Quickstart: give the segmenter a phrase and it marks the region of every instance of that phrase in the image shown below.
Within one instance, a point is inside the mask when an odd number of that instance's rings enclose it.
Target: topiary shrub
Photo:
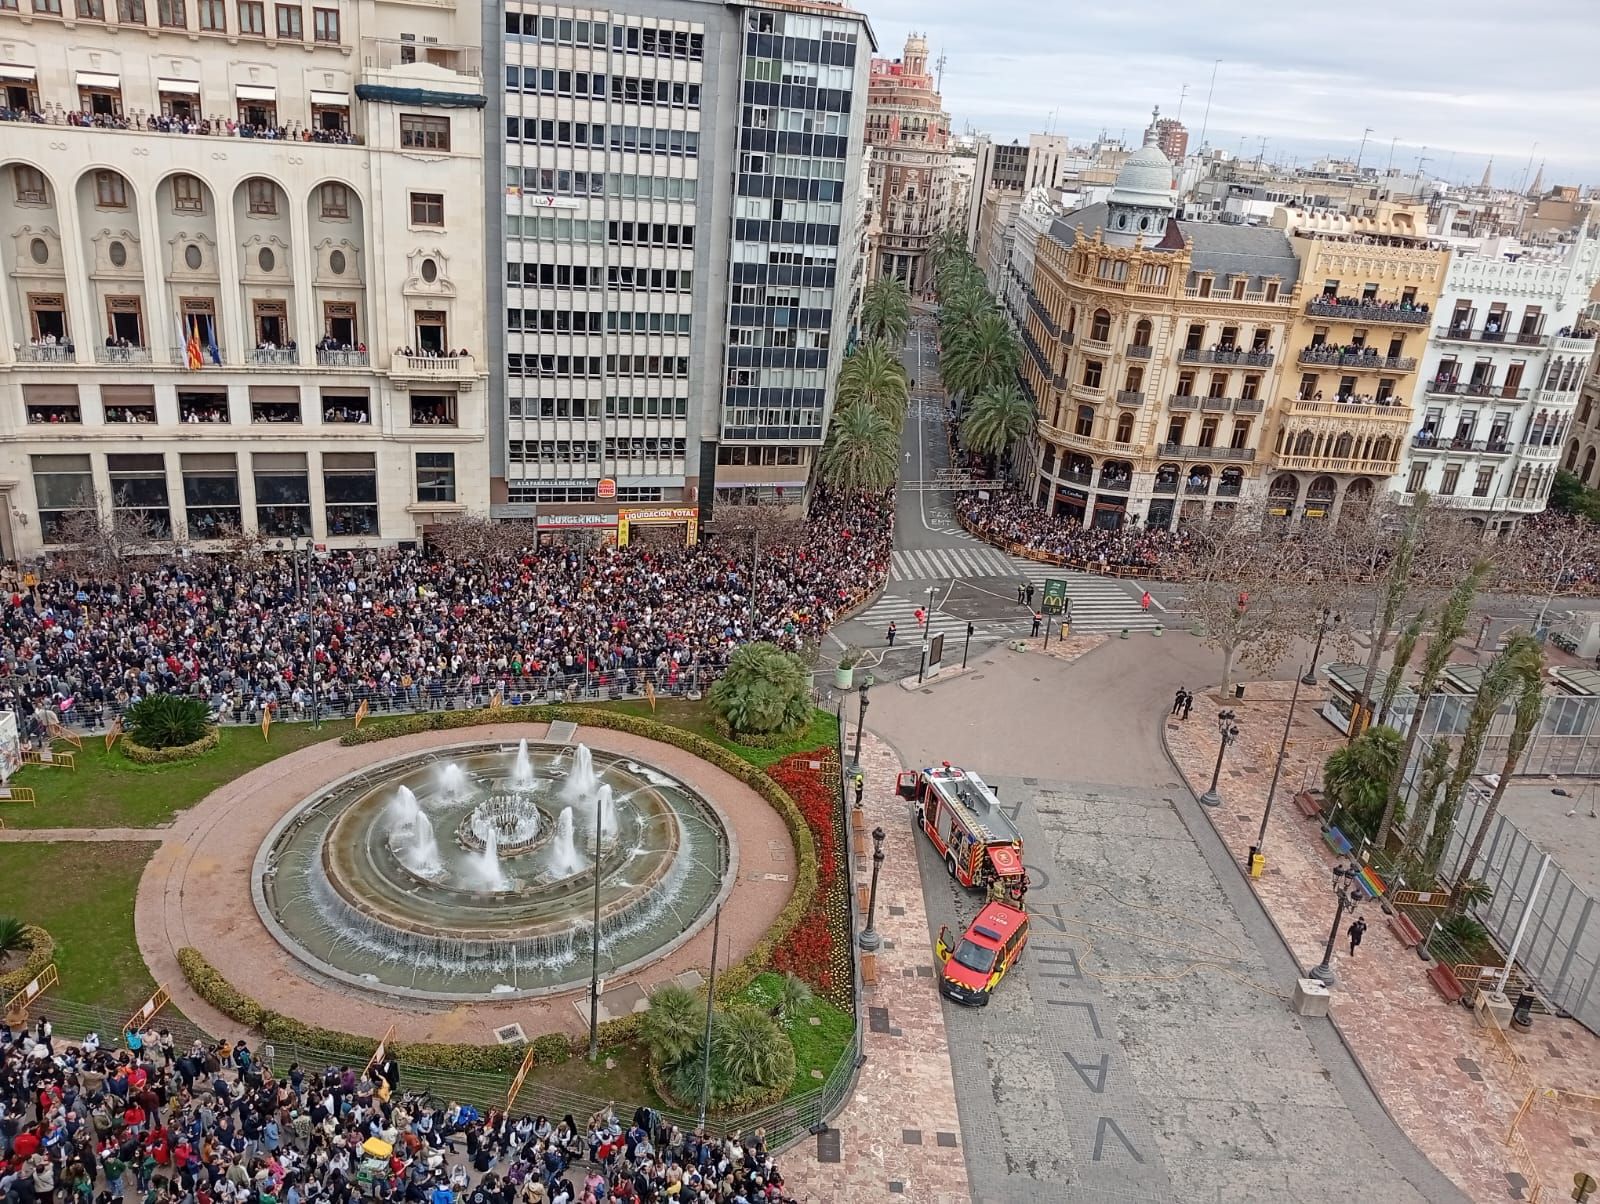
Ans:
[[[18,943],[12,947],[12,951],[27,949],[27,955],[20,967],[0,976],[0,1001],[20,991],[53,961],[55,948],[53,939],[47,931],[41,927],[25,923],[20,925],[20,933],[17,938]]]
[[[150,748],[126,736],[119,744],[122,753],[128,760],[140,765],[157,765],[170,764],[194,759],[217,747],[220,741],[220,729],[212,727],[198,740],[189,744],[163,748]]]
[[[210,713],[208,705],[202,699],[168,694],[154,694],[138,701],[128,708],[123,717],[125,732],[137,743],[149,749],[164,749],[192,745],[204,738],[209,727]]]
[[[769,643],[750,643],[735,651],[723,676],[713,684],[707,696],[709,705],[729,726],[735,735],[798,731],[810,717],[811,680],[808,670],[798,657]]]

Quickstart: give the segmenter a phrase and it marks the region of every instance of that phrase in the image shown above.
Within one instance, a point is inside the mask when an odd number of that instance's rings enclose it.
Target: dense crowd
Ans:
[[[400,1067],[391,1059],[361,1075],[349,1066],[288,1067],[281,1078],[242,1041],[178,1045],[166,1030],[127,1034],[121,1049],[105,1045],[93,1034],[74,1044],[56,1037],[47,1018],[19,1032],[0,1022],[0,1198],[9,1204],[348,1204],[355,1200],[417,1204],[773,1204],[790,1200],[761,1130],[718,1137],[684,1131],[643,1107],[625,1122],[608,1106],[585,1119],[487,1112],[403,1092]]]
[[[507,703],[577,686],[669,690],[709,681],[741,642],[766,639],[793,650],[818,640],[843,608],[886,577],[889,558],[892,498],[817,494],[804,525],[758,540],[745,536],[711,536],[694,547],[635,541],[628,546],[544,546],[450,556],[433,549],[344,552],[318,557],[304,569],[298,597],[292,562],[284,555],[268,555],[248,564],[227,556],[195,556],[110,583],[47,576],[34,588],[13,590],[0,620],[0,704],[14,708],[25,731],[38,731],[48,707],[70,723],[93,728],[137,698],[159,691],[205,698],[224,719],[253,721],[271,704],[281,719],[305,714],[311,703],[306,666],[316,662],[320,708],[347,715],[364,698],[373,709],[438,707],[484,701],[497,692]]]
[[[1020,545],[1028,549],[1059,556],[1070,562],[1104,570],[1116,568],[1154,569],[1175,558],[1184,545],[1184,535],[1161,529],[1126,526],[1116,529],[1086,528],[1077,520],[1052,516],[1015,494],[995,494],[985,499],[973,494],[959,499],[957,508],[974,530],[997,542]]]

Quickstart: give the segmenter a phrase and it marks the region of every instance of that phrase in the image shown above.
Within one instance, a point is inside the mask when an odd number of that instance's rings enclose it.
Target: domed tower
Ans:
[[[923,36],[913,33],[908,37],[903,54],[903,74],[920,77],[926,74],[928,47],[926,40]]]
[[[1150,144],[1142,147],[1131,155],[1119,173],[1113,190],[1107,199],[1107,218],[1104,236],[1107,244],[1130,246],[1139,238],[1148,246],[1160,240],[1165,233],[1176,202],[1171,163],[1157,146]]]

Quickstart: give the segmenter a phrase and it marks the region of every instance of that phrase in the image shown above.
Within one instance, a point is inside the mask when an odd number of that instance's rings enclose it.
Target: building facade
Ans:
[[[1449,250],[1429,238],[1423,208],[1379,202],[1373,216],[1353,217],[1327,211],[1277,210],[1272,225],[1290,235],[1304,284],[1291,329],[1283,392],[1266,446],[1268,513],[1276,517],[1313,520],[1335,517],[1344,505],[1371,499],[1398,473],[1414,420],[1413,395],[1449,262]]]
[[[1514,259],[1492,253],[1454,253],[1413,397],[1414,416],[1404,471],[1393,482],[1408,495],[1425,490],[1480,516],[1492,530],[1514,527],[1520,515],[1544,510],[1563,448],[1567,446],[1595,343],[1580,316],[1600,268],[1600,240],[1583,236],[1554,255],[1521,251]]]
[[[6,244],[0,342],[0,549],[7,558],[31,556],[61,541],[75,513],[92,507],[125,530],[202,545],[237,532],[339,545],[414,540],[428,524],[487,505],[484,447],[484,310],[481,284],[483,100],[475,5],[345,4],[276,6],[269,27],[266,5],[128,5],[0,11],[0,72],[7,94],[0,209]]]
[[[1145,140],[1159,147],[1170,162],[1181,167],[1187,157],[1188,131],[1181,121],[1173,118],[1160,118],[1158,105],[1152,112],[1152,122],[1145,132]]]
[[[986,137],[980,137],[977,142],[973,182],[967,196],[964,212],[967,246],[976,251],[982,211],[991,194],[1024,193],[1040,187],[1051,193],[1052,200],[1066,181],[1070,158],[1070,148],[1064,136],[1031,134],[1026,145],[1014,141],[1009,144],[998,144]]]
[[[1041,509],[1100,528],[1139,523],[1158,528],[1228,510],[1262,492],[1261,462],[1270,401],[1277,393],[1296,302],[1299,264],[1283,231],[1177,222],[1171,163],[1151,144],[1128,157],[1107,200],[1066,215],[1038,240],[1027,323],[1023,332],[1025,385],[1035,401],[1038,419],[1032,482],[1025,488]]]
[[[871,277],[892,276],[904,281],[914,294],[925,292],[933,283],[924,259],[934,237],[950,220],[950,122],[928,68],[928,48],[924,37],[909,35],[900,60],[872,59],[866,136],[873,149],[872,186],[881,229],[879,258]]]
[[[496,93],[490,119],[505,132],[490,146],[489,246],[504,247],[490,305],[506,313],[504,394],[490,410],[494,513],[536,518],[541,528],[608,534],[656,520],[692,533],[718,500],[800,502],[827,423],[833,381],[846,346],[859,247],[870,30],[859,13],[824,4],[722,5],[703,0],[635,0],[595,11],[510,3],[494,43]]]
[[[1600,355],[1590,361],[1588,374],[1582,387],[1576,416],[1567,438],[1563,468],[1578,477],[1582,484],[1591,489],[1600,489]]]

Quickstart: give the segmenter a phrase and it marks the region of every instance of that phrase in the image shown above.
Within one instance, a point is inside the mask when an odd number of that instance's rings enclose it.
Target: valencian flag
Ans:
[[[367,716],[369,712],[369,707],[368,700],[362,699],[355,713],[354,720],[355,729],[359,729],[362,722]]]
[[[497,690],[492,693],[488,705],[488,709],[493,710],[501,709],[502,705],[502,697],[501,692]]]
[[[269,703],[263,709],[261,724],[264,740],[270,740],[270,728],[272,720],[272,712],[275,704]]]
[[[191,329],[185,348],[185,352],[187,367],[191,370],[198,370],[202,365],[203,361],[201,347],[197,332]]]

